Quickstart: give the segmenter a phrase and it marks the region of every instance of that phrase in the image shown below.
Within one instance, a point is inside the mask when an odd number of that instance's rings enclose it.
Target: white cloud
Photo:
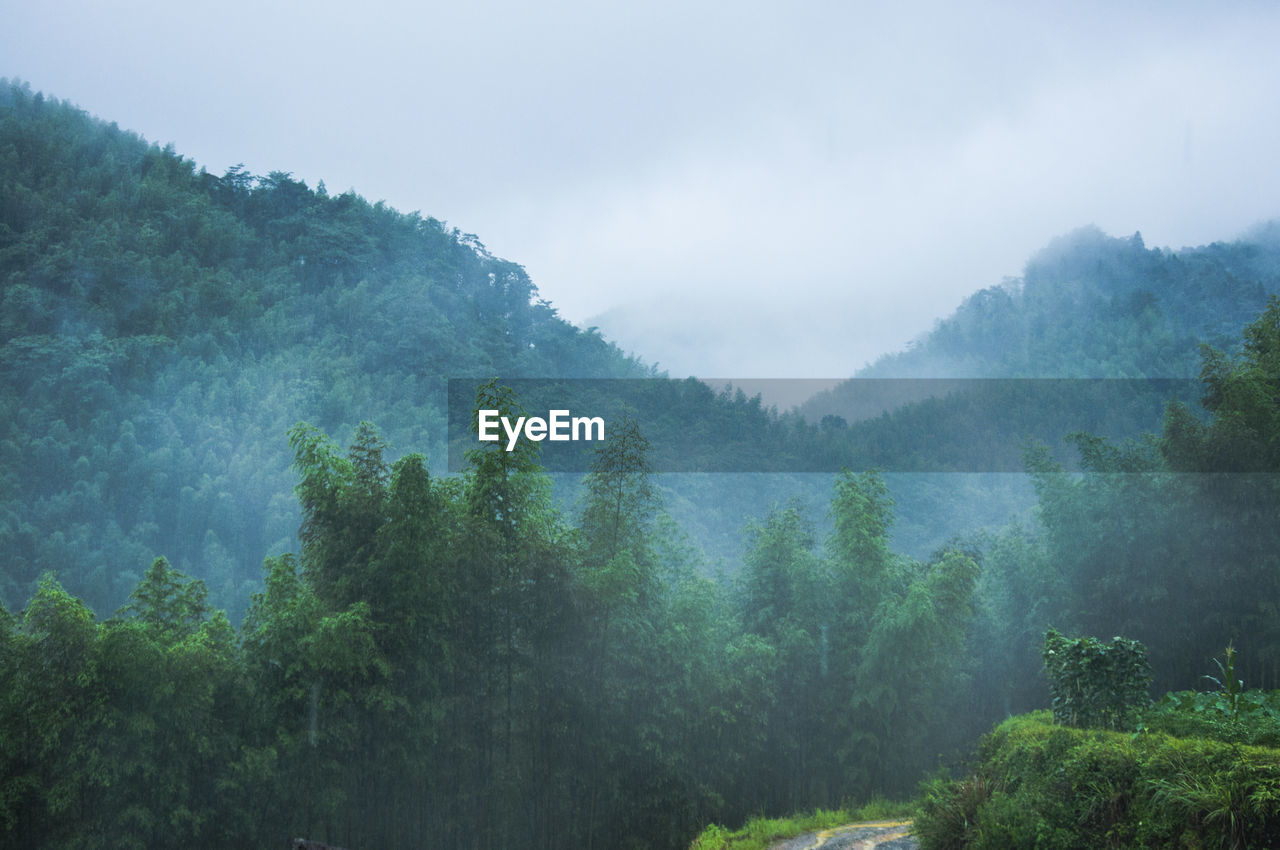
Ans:
[[[1270,163],[1280,138],[1280,116],[1269,106],[1280,85],[1280,6],[1245,1],[1224,6],[1079,4],[1059,10],[1032,4],[770,4],[648,3],[614,9],[595,4],[226,3],[205,5],[53,1],[10,9],[0,41],[1,71],[177,149],[217,172],[241,160],[257,173],[276,169],[450,221],[529,269],[543,293],[577,321],[597,316],[642,355],[693,371],[795,376],[844,374],[929,327],[971,290],[1019,272],[1025,259],[1053,236],[1090,222],[1119,235],[1141,229],[1149,244],[1196,244],[1234,236],[1255,220],[1279,214],[1280,170]]]

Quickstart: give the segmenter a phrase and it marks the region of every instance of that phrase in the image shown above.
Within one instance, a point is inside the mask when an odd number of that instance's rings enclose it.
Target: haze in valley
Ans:
[[[1024,260],[1053,237],[1090,222],[1116,236],[1142,231],[1147,245],[1178,247],[1230,239],[1277,212],[1280,172],[1270,164],[1280,140],[1280,115],[1267,105],[1280,84],[1280,6],[1258,2],[1140,6],[1091,3],[1058,9],[1010,3],[806,4],[657,2],[617,9],[584,2],[434,4],[94,2],[57,0],[9,8],[0,37],[0,72],[174,148],[217,175],[240,162],[256,174],[287,169],[300,179],[436,217],[479,237],[494,254],[519,262],[566,318],[592,326],[673,374],[838,378],[921,334],[969,293],[1020,273]]]

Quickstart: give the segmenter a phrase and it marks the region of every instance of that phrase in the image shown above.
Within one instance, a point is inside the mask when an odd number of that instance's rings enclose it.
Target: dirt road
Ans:
[[[919,844],[910,833],[911,821],[878,821],[846,825],[803,835],[777,844],[770,850],[842,850],[910,850],[918,850]]]

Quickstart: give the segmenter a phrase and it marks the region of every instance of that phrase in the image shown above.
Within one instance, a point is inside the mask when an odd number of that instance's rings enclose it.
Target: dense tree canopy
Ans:
[[[575,522],[558,512],[535,456],[476,450],[462,479],[433,477],[423,457],[410,454],[388,467],[377,430],[363,422],[345,452],[311,425],[291,431],[302,514],[301,553],[266,559],[264,590],[255,594],[239,634],[206,602],[205,587],[157,558],[116,618],[100,622],[50,576],[17,618],[4,613],[0,752],[6,838],[19,844],[160,847],[183,841],[231,847],[303,834],[346,846],[682,846],[710,817],[737,819],[748,811],[825,803],[909,786],[930,755],[903,742],[948,739],[945,714],[935,709],[960,680],[954,647],[968,623],[976,563],[954,551],[927,565],[899,559],[885,545],[893,510],[878,476],[841,477],[832,507],[836,532],[820,552],[800,508],[780,508],[749,533],[748,570],[736,588],[707,580],[663,513],[648,480],[645,439],[634,426],[621,428],[599,450]],[[508,392],[491,384],[480,389],[477,404],[518,405]]]
[[[477,448],[459,475],[442,475],[445,378],[458,375],[651,376],[599,336],[561,321],[523,271],[442,222],[306,186],[286,173],[209,175],[178,156],[19,85],[0,85],[0,698],[0,831],[7,846],[243,847],[303,835],[349,847],[680,847],[706,822],[909,791],[922,772],[1000,715],[1048,702],[1037,653],[1046,628],[1143,640],[1159,688],[1188,687],[1228,642],[1240,649],[1236,670],[1254,686],[1280,682],[1279,553],[1280,309],[1274,228],[1242,242],[1173,253],[1083,230],[1035,257],[1021,280],[977,294],[913,349],[867,374],[1190,376],[1201,341],[1202,407],[1170,406],[1160,435],[1118,442],[1148,420],[1140,404],[1104,411],[1118,430],[1072,437],[1077,473],[1046,448],[1026,453],[1038,510],[1000,532],[973,532],[936,547],[943,521],[972,529],[1009,504],[998,487],[848,470],[778,504],[779,479],[701,476],[673,486],[651,473],[652,433],[621,419],[581,480],[555,494],[535,446]],[[927,400],[865,420],[812,406],[810,420],[692,381],[662,387],[663,426],[685,427],[709,453],[740,438],[742,468],[783,459],[831,468],[858,451],[899,470],[938,469],[942,450],[985,461],[1020,458],[1019,424],[991,420],[1004,396]],[[479,386],[476,404],[514,413],[521,399],[498,381]],[[677,513],[732,566],[710,563],[670,515]]]
[[[298,523],[287,454],[279,437],[300,419],[344,431],[375,410],[392,444],[430,448],[443,459],[444,380],[455,375],[635,376],[648,373],[592,331],[582,331],[560,319],[519,266],[493,257],[476,238],[416,214],[405,215],[348,193],[331,197],[277,171],[260,178],[237,166],[220,177],[196,170],[190,161],[25,88],[0,81],[0,451],[1,597],[13,605],[30,596],[42,571],[53,569],[98,611],[110,611],[127,597],[141,567],[163,552],[181,571],[205,578],[213,598],[239,616],[258,582],[253,564],[291,547]]]

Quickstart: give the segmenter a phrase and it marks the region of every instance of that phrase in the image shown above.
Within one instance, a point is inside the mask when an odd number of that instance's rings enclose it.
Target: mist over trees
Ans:
[[[1257,227],[1239,241],[1177,250],[1147,247],[1139,233],[1127,238],[1111,238],[1094,227],[1085,227],[1054,240],[1028,261],[1022,275],[970,295],[955,312],[900,353],[888,354],[857,373],[863,378],[1193,378],[1199,375],[1198,347],[1202,342],[1227,350],[1239,345],[1240,331],[1266,307],[1268,297],[1280,291],[1280,226],[1273,222]]]
[[[163,552],[178,570],[205,578],[218,602],[242,613],[259,581],[256,570],[263,556],[292,549],[299,517],[291,495],[290,460],[281,436],[300,419],[343,432],[375,410],[391,445],[443,447],[444,379],[451,375],[636,376],[648,372],[595,334],[562,321],[518,265],[491,257],[480,242],[433,219],[399,213],[349,193],[331,196],[278,172],[260,178],[235,167],[221,177],[195,170],[191,162],[67,105],[8,83],[0,85],[0,337],[1,481],[0,537],[5,548],[0,597],[15,605],[31,594],[42,571],[53,569],[98,611],[115,610],[154,556]]]
[[[91,836],[129,836],[134,846],[169,846],[184,839],[228,847],[304,833],[348,846],[488,846],[681,846],[708,820],[911,787],[930,735],[946,737],[946,723],[933,708],[953,698],[977,564],[953,551],[928,564],[897,558],[885,544],[893,508],[881,481],[873,474],[841,476],[830,507],[837,532],[818,546],[796,509],[779,509],[752,532],[742,581],[720,585],[699,575],[695,555],[662,515],[646,479],[643,437],[624,429],[601,450],[576,518],[559,515],[533,449],[477,451],[462,478],[432,477],[422,456],[410,454],[388,466],[377,430],[363,423],[345,452],[310,425],[291,431],[303,518],[301,554],[271,558],[239,632],[206,603],[205,587],[157,559],[117,615],[101,622],[50,575],[18,616],[4,615],[0,759],[6,782],[0,819],[9,838],[23,845],[80,846]],[[485,403],[515,404],[491,386]]]
[[[795,413],[701,387],[669,412],[673,421],[705,414],[722,433],[762,434],[759,452],[832,457],[871,444],[899,469],[930,468],[937,421],[964,422],[956,437],[977,456],[1020,455],[1024,486],[953,474],[932,478],[849,471],[820,480],[709,475],[672,482],[651,472],[652,436],[630,422],[611,430],[586,475],[553,484],[532,444],[473,451],[462,473],[443,475],[444,380],[452,376],[653,377],[653,371],[598,336],[563,322],[521,268],[439,221],[304,185],[285,173],[208,175],[177,155],[19,85],[0,89],[0,831],[13,846],[240,847],[302,835],[350,847],[683,847],[705,823],[911,792],[926,771],[964,751],[994,720],[1047,703],[1039,653],[1046,629],[1136,638],[1148,645],[1156,690],[1193,687],[1228,642],[1249,685],[1275,688],[1280,677],[1280,626],[1274,617],[1280,367],[1280,244],[1272,225],[1236,243],[1173,252],[1083,229],[1033,257],[1021,280],[975,294],[911,350],[879,361],[865,376],[1197,377],[1203,390],[1178,404],[1106,411],[1114,428],[1077,433],[1064,445],[1024,448],[965,413],[965,399],[907,405],[859,423],[835,391]],[[476,405],[512,413],[522,400],[498,381],[478,386]]]

